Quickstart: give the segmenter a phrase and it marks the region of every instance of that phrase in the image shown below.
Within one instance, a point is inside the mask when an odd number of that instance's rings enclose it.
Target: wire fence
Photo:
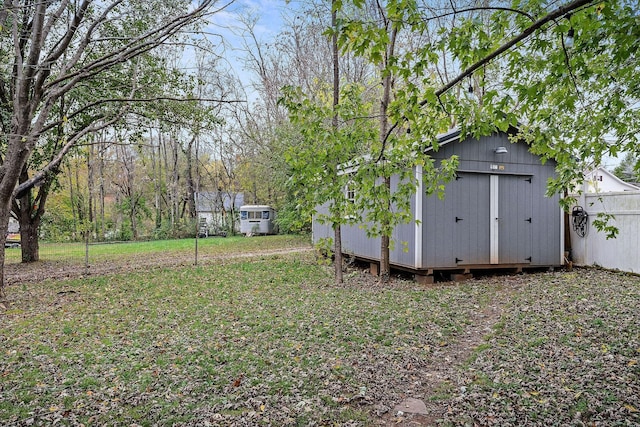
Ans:
[[[154,240],[144,241],[95,241],[88,238],[79,242],[56,243],[40,242],[36,258],[38,262],[47,263],[65,264],[79,268],[89,269],[98,264],[114,262],[118,260],[136,260],[141,261],[140,257],[155,258],[168,254],[174,257],[180,255],[181,262],[189,262],[193,264],[198,264],[199,249],[203,246],[210,247],[214,236],[204,238],[196,234],[196,237],[180,239]],[[5,248],[5,265],[22,264],[24,259],[30,259],[34,257],[32,253],[23,254],[24,249],[18,239],[8,242]]]
[[[171,233],[183,238],[158,238],[152,235],[146,240],[105,240],[108,236],[104,233],[96,233],[97,226],[87,227],[91,232],[72,234],[80,239],[75,241],[49,242],[42,237],[36,246],[31,242],[22,241],[19,227],[15,223],[5,246],[5,271],[10,283],[15,283],[52,278],[74,277],[113,272],[123,272],[141,269],[180,265],[197,265],[218,260],[231,251],[254,251],[268,250],[273,243],[277,249],[283,244],[287,245],[286,240],[266,239],[252,241],[248,236],[258,236],[276,234],[275,213],[268,205],[246,206],[246,211],[222,210],[225,215],[211,211],[199,211],[197,218]],[[295,241],[294,246],[301,244]]]
[[[5,248],[5,283],[9,285],[30,282],[39,282],[50,279],[56,280],[121,273],[153,271],[158,268],[168,268],[194,266],[203,266],[221,263],[233,258],[247,258],[251,256],[305,250],[310,249],[310,240],[308,235],[235,235],[227,236],[219,235],[189,237],[191,238],[126,242],[117,241],[107,242],[98,242],[87,240],[83,242],[55,243],[41,242],[38,262],[22,263],[22,247],[16,246]]]

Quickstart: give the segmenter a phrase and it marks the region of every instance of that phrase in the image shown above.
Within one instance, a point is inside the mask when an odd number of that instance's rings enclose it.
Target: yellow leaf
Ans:
[[[628,362],[628,366],[635,366],[637,363],[637,361],[635,360],[631,360]]]
[[[58,407],[56,406],[52,406],[49,408],[50,412],[54,412],[58,410]]]
[[[531,391],[528,393],[534,396],[538,396],[540,393],[537,391]]]
[[[265,410],[265,405],[263,404],[261,405],[260,406],[260,410],[263,411]]]
[[[494,398],[498,398],[499,396],[497,392],[494,392],[492,396]]]
[[[633,406],[629,404],[625,404],[624,406],[628,411],[633,413],[638,412],[638,409],[637,409]]]

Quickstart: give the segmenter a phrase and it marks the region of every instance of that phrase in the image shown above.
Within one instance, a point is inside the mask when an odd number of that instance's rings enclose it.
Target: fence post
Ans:
[[[85,275],[89,275],[89,232],[85,230],[84,235],[85,233]]]

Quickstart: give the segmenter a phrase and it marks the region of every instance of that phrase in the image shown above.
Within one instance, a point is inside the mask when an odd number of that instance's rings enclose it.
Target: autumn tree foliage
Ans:
[[[55,1],[5,0],[0,7],[0,54],[2,66],[0,70],[0,118],[3,131],[0,171],[0,244],[3,248],[13,199],[30,209],[34,206],[30,193],[35,186],[49,185],[69,151],[90,134],[117,122],[134,100],[143,97],[145,87],[138,71],[142,65],[137,59],[180,34],[181,30],[225,6],[212,0],[203,0],[196,3],[181,0],[133,2],[120,0],[100,2],[90,0],[74,1],[69,0]],[[4,250],[0,248],[0,286],[3,282]],[[43,161],[31,162],[33,154],[42,152]],[[39,148],[41,143],[47,143],[44,151]]]

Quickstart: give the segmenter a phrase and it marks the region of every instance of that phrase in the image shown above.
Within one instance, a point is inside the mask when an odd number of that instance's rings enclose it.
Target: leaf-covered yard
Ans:
[[[232,258],[199,267],[175,267],[99,277],[10,286],[10,306],[0,313],[0,425],[205,425],[412,425],[640,425],[640,277],[592,269],[491,277],[427,289],[399,277],[383,288],[357,268],[349,271],[346,285],[335,286],[329,267],[317,265],[311,252]],[[408,397],[423,399],[432,413],[424,417],[398,413],[393,407]]]

